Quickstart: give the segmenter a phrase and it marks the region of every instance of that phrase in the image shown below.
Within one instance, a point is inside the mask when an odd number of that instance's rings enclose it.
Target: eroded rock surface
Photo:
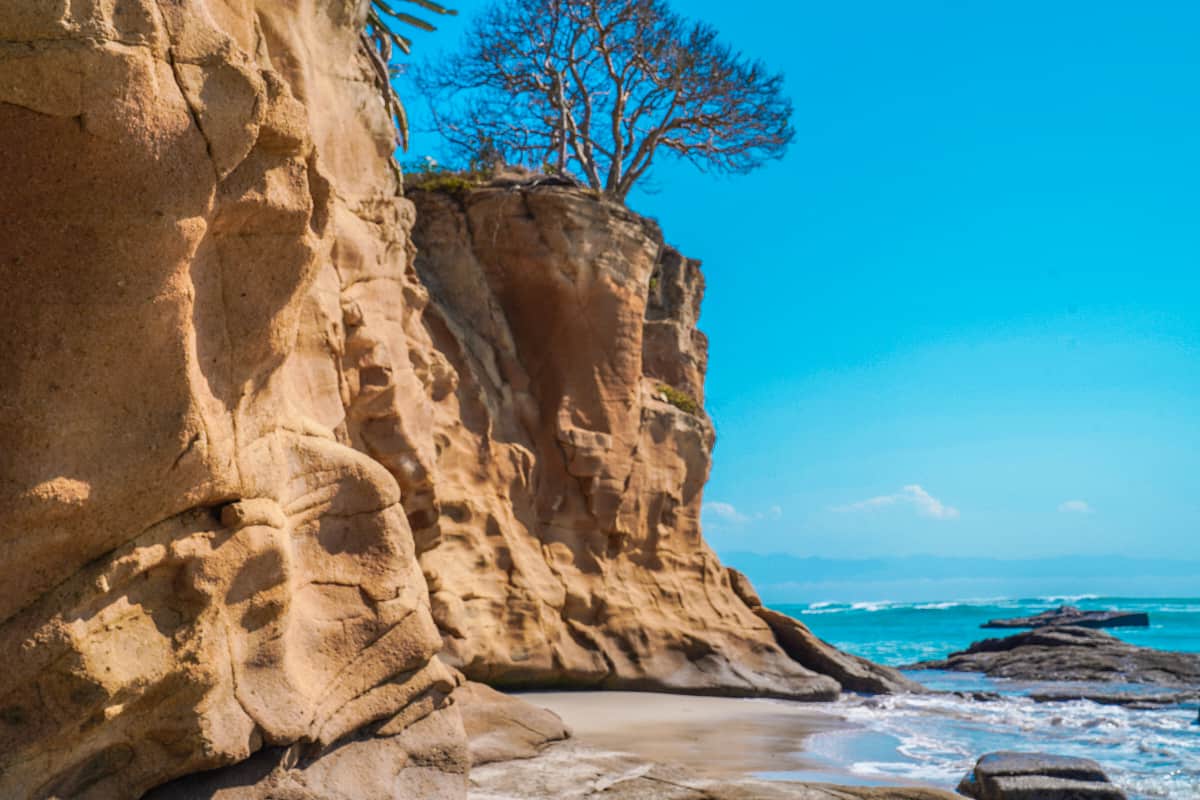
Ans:
[[[472,764],[476,765],[535,757],[550,744],[570,738],[571,732],[560,717],[550,710],[497,691],[483,684],[467,682],[456,690],[454,696],[462,713]]]
[[[340,797],[332,786],[389,752],[383,783],[424,787],[397,796],[453,797],[465,792],[466,738],[449,696],[459,679],[434,656],[441,647],[398,486],[386,468],[356,448],[351,417],[369,399],[370,383],[344,363],[361,355],[350,343],[381,323],[359,295],[403,297],[411,212],[387,160],[394,138],[358,38],[364,7],[349,0],[76,0],[0,3],[0,536],[6,558],[0,569],[0,797],[130,799],[172,778],[243,761],[259,750],[288,797]],[[311,759],[341,743],[335,759]]]
[[[830,699],[840,684],[787,656],[766,622],[741,599],[699,532],[699,508],[714,435],[701,403],[706,342],[695,326],[703,284],[697,265],[669,249],[648,221],[571,188],[483,188],[462,197],[423,195],[420,260],[409,237],[415,216],[390,159],[395,138],[359,35],[367,5],[359,0],[20,0],[0,4],[0,521],[5,561],[0,567],[0,797],[121,800],[143,796],[243,800],[372,797],[462,798],[472,757],[456,693],[461,674],[502,686],[597,686]],[[526,747],[555,732],[544,718]]]
[[[425,319],[454,376],[430,405],[435,447],[409,450],[414,492],[426,498],[430,513],[410,516],[448,660],[473,679],[504,687],[590,686],[819,699],[837,695],[837,683],[798,664],[779,648],[769,627],[733,592],[727,575],[700,535],[699,513],[714,435],[703,409],[685,410],[667,399],[701,395],[706,343],[695,327],[703,284],[697,265],[666,247],[653,223],[582,191],[558,187],[487,186],[453,193],[412,192],[418,211],[416,267],[432,298]]]

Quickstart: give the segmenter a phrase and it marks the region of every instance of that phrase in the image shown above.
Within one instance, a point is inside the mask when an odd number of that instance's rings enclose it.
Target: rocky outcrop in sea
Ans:
[[[1118,611],[1085,611],[1072,606],[1065,605],[1031,616],[990,620],[980,627],[1005,629],[1018,628],[1037,628],[1051,626],[1068,626],[1089,628],[1146,627],[1150,625],[1148,613],[1142,612]]]
[[[1200,683],[1200,654],[1170,652],[1134,646],[1100,630],[1069,627],[1046,627],[1000,639],[985,639],[944,659],[914,664],[911,668],[985,673],[989,676],[1027,681],[1050,682],[1060,681],[1141,684],[1194,690]]]

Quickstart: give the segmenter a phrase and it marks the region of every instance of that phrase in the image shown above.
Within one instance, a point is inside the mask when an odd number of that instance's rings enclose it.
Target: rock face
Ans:
[[[699,511],[713,443],[713,428],[701,409],[686,410],[667,399],[702,398],[707,343],[695,327],[703,285],[697,264],[664,246],[657,226],[627,210],[572,188],[499,185],[452,192],[412,191],[418,214],[416,268],[432,299],[424,315],[438,353],[445,354],[445,384],[430,399],[426,418],[434,435],[407,445],[391,430],[366,441],[368,451],[395,472],[406,497],[421,563],[430,585],[434,614],[445,641],[444,658],[474,680],[504,687],[595,686],[815,699],[836,696],[838,683],[801,666],[780,649],[769,627],[734,593],[726,573],[700,536]]]
[[[1065,605],[1033,616],[992,620],[980,626],[985,629],[1036,628],[1057,625],[1090,628],[1149,627],[1149,615],[1143,612],[1099,611],[1083,611],[1075,607]]]
[[[1192,689],[1200,684],[1200,655],[1156,650],[1134,646],[1101,631],[1085,628],[1051,627],[1042,628],[1001,639],[989,639],[972,644],[967,650],[951,654],[947,659],[916,664],[912,668],[976,672],[996,677],[1035,681],[1077,681],[1133,683]]]
[[[0,3],[0,528],[5,558],[0,568],[0,797],[122,800],[178,777],[243,761],[225,797],[456,797],[465,793],[468,754],[461,719],[448,698],[459,679],[435,657],[441,644],[396,480],[359,446],[383,383],[364,343],[420,311],[406,302],[411,211],[388,164],[394,138],[358,35],[365,10],[357,0],[79,0],[70,1]],[[167,796],[189,797],[186,784]]]
[[[1125,800],[1126,794],[1111,783],[1099,764],[1091,760],[1033,753],[998,752],[986,755],[979,759],[973,772],[964,778],[957,789],[960,793],[977,800]]]
[[[844,690],[868,694],[888,694],[924,691],[923,687],[903,676],[899,671],[838,650],[817,637],[801,622],[764,606],[747,577],[731,567],[726,567],[734,590],[759,618],[768,624],[780,645],[793,660],[820,674],[832,677],[839,682]]]
[[[666,247],[653,224],[572,188],[481,188],[457,197],[422,194],[418,260],[410,236],[415,213],[390,159],[395,140],[360,33],[367,5],[360,0],[23,0],[0,3],[0,521],[0,656],[0,797],[117,800],[140,797],[237,799],[463,798],[471,759],[462,711],[479,692],[456,693],[462,674],[500,686],[600,686],[828,700],[840,689],[819,661],[790,658],[767,623],[741,599],[700,534],[698,516],[714,433],[701,409],[706,342],[695,326],[703,284],[697,265]],[[495,701],[466,725],[533,718]],[[493,753],[532,747],[555,726],[543,718],[531,740],[494,743]]]

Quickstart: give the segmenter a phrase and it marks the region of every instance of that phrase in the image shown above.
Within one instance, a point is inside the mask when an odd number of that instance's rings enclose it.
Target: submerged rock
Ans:
[[[974,643],[966,650],[952,653],[947,659],[917,663],[911,668],[984,673],[992,677],[1032,681],[1078,681],[1146,684],[1191,689],[1200,684],[1200,654],[1169,652],[1134,646],[1099,630],[1070,627],[1050,627],[1037,629],[1000,639],[989,639]]]
[[[1049,626],[1069,626],[1091,628],[1137,627],[1149,627],[1149,615],[1143,612],[1105,611],[1084,611],[1075,607],[1065,605],[1033,616],[992,620],[980,626],[985,629],[1034,628]]]
[[[986,755],[979,759],[972,773],[968,774],[958,786],[959,793],[978,800],[1125,800],[1127,794],[1110,782],[1100,765],[1092,760],[1034,753],[998,752]]]

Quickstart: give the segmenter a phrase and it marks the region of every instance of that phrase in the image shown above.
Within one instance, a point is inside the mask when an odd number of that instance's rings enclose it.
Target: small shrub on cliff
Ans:
[[[696,415],[700,412],[701,408],[700,404],[689,393],[666,384],[658,384],[658,390],[669,403],[679,409],[689,414]]]
[[[423,160],[404,165],[404,184],[407,189],[446,193],[456,195],[461,194],[486,182],[491,176],[491,170],[476,168],[459,170],[445,167],[427,155]]]
[[[444,172],[430,174],[416,173],[406,173],[405,178],[406,189],[435,192],[439,192],[456,195],[463,194],[471,189],[480,185],[480,180],[467,173]]]
[[[578,174],[589,187],[623,203],[633,186],[647,175],[656,157],[671,156],[689,161],[700,169],[742,174],[783,155],[795,134],[790,124],[792,105],[782,92],[782,78],[719,41],[713,27],[681,18],[662,0],[495,0],[476,20],[458,55],[416,69],[416,83],[428,98],[435,126],[460,157],[468,157],[486,143],[509,164],[531,167],[547,164],[557,175]]]

